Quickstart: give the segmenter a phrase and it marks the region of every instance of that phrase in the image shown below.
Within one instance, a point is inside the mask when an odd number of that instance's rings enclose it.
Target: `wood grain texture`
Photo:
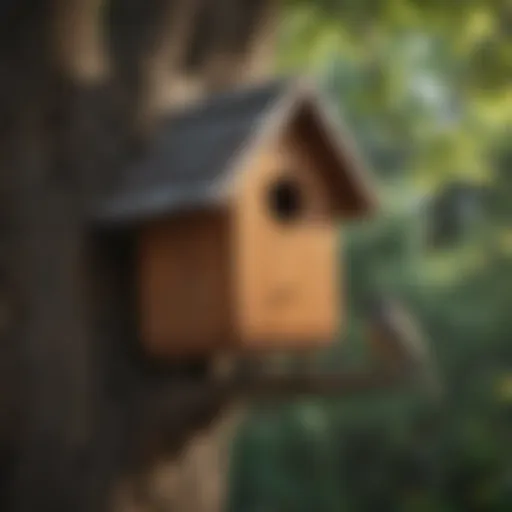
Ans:
[[[203,355],[219,348],[224,344],[229,336],[231,298],[229,288],[229,270],[230,255],[227,241],[228,227],[226,215],[217,212],[182,216],[150,225],[142,231],[138,250],[139,264],[140,320],[142,339],[151,353],[165,355]]]
[[[325,175],[307,142],[291,129],[279,140],[272,143],[262,152],[234,195],[236,256],[237,316],[236,321],[244,349],[288,349],[306,348],[331,341],[336,334],[339,308],[337,286],[338,282],[336,250],[337,232],[333,217],[332,196]],[[295,221],[283,224],[273,216],[266,199],[270,185],[284,177],[295,182],[302,192],[303,210]]]

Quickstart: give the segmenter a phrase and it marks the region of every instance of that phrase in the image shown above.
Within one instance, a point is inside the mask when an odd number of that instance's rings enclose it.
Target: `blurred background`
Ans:
[[[350,398],[302,400],[278,407],[256,406],[240,429],[233,445],[229,506],[232,512],[422,511],[512,510],[512,132],[512,3],[506,0],[288,0],[281,9],[278,72],[312,72],[331,96],[361,144],[380,187],[383,208],[379,217],[363,225],[344,226],[341,238],[349,303],[349,330],[335,347],[318,355],[310,365],[323,369],[337,368],[341,359],[356,363],[364,357],[364,299],[377,288],[402,297],[420,321],[438,360],[447,395],[442,404],[433,404],[415,390],[385,391]]]

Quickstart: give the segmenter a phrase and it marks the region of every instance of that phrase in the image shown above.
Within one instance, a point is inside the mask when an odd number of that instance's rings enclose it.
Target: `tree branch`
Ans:
[[[51,32],[53,51],[56,67],[72,79],[81,83],[100,82],[106,77],[109,68],[107,52],[105,48],[104,25],[102,18],[104,4],[104,0],[54,0],[55,17]]]
[[[156,43],[147,56],[143,66],[144,70],[143,74],[145,82],[142,105],[142,112],[143,122],[151,121],[158,113],[175,105],[195,100],[201,95],[202,89],[199,82],[186,74],[183,65],[193,32],[199,7],[199,0],[190,0],[186,1],[168,1],[157,31]]]
[[[345,396],[357,393],[370,392],[399,387],[405,383],[403,375],[397,375],[376,371],[363,371],[361,372],[350,372],[335,374],[304,374],[264,375],[242,382],[233,381],[228,384],[228,388],[235,394],[252,397],[256,396],[285,397],[301,395],[326,395]]]

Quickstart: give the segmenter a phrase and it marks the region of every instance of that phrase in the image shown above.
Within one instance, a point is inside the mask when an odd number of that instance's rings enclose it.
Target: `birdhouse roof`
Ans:
[[[296,80],[284,79],[216,95],[198,104],[175,111],[160,122],[149,145],[134,163],[122,173],[120,181],[109,194],[104,196],[93,205],[92,214],[97,221],[104,223],[132,223],[175,213],[220,205],[226,198],[231,180],[237,172],[243,172],[247,159],[258,150],[265,140],[277,136],[301,108],[309,113],[308,121],[315,125],[315,133],[323,139],[325,150],[331,152],[336,163],[338,191],[343,198],[342,210],[346,216],[358,216],[372,209],[375,204],[375,195],[367,176],[365,166],[347,130],[332,115],[321,94],[307,82]]]

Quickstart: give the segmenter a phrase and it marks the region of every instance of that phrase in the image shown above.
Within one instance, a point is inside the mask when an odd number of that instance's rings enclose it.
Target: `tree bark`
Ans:
[[[229,470],[231,440],[243,414],[243,406],[233,406],[223,410],[212,425],[192,436],[182,447],[178,455],[162,458],[145,471],[132,475],[121,482],[113,495],[113,510],[121,512],[154,512],[167,511],[194,512],[222,512],[227,504],[227,489],[226,480]]]
[[[208,364],[175,364],[159,368],[148,362],[140,351],[133,320],[132,241],[129,236],[105,234],[91,228],[87,218],[88,205],[98,192],[114,187],[119,175],[151,135],[152,119],[169,105],[152,96],[161,95],[163,76],[194,76],[202,95],[218,85],[210,76],[211,49],[240,60],[250,55],[248,38],[254,35],[265,0],[228,2],[224,0],[215,3],[216,24],[228,18],[230,30],[205,32],[201,25],[214,2],[197,0],[198,15],[178,39],[163,37],[173,24],[172,7],[189,0],[6,0],[0,3],[0,244],[0,360],[3,368],[0,401],[0,509],[7,512],[40,511],[98,511],[110,509],[109,497],[119,478],[144,465],[154,452],[177,454],[202,426],[210,425],[223,409],[224,398],[212,395],[208,387]],[[193,400],[186,400],[190,383],[204,390]],[[176,398],[164,404],[153,397],[163,395]],[[232,77],[221,84],[225,88],[238,79]],[[234,25],[244,27],[244,32],[237,32]],[[180,46],[177,58],[171,50]]]

